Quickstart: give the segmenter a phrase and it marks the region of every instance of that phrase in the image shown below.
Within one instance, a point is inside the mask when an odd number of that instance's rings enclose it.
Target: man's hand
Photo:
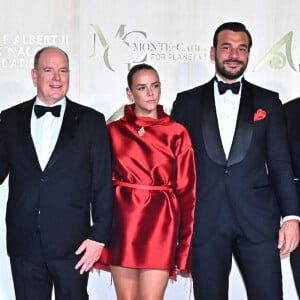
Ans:
[[[295,250],[298,245],[299,241],[299,225],[298,221],[294,220],[288,220],[283,223],[281,229],[279,230],[278,249],[280,249],[280,254],[283,255],[287,254]]]
[[[88,239],[86,239],[75,252],[78,255],[84,252],[86,252],[84,254],[76,265],[74,269],[80,269],[80,274],[82,274],[91,270],[95,262],[100,258],[103,248],[102,244],[98,242]]]

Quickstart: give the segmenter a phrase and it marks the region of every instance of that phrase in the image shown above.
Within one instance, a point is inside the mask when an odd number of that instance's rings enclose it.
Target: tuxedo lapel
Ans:
[[[250,145],[252,139],[253,129],[254,106],[253,101],[253,96],[251,87],[248,82],[244,81],[242,91],[237,121],[235,132],[231,148],[228,159],[227,165],[230,166],[234,164],[238,163],[244,159],[246,155]]]
[[[76,129],[78,125],[79,113],[79,111],[76,105],[68,99],[67,100],[66,109],[64,115],[62,124],[61,128],[56,145],[45,168],[45,172],[49,168],[53,166],[60,156],[63,153],[70,141],[73,137],[75,133]]]
[[[31,134],[31,116],[35,99],[36,98],[24,103],[21,107],[20,105],[17,111],[17,115],[18,129],[20,133],[20,149],[24,149],[23,150],[19,150],[24,154],[25,154],[26,159],[32,159],[33,162],[39,166],[40,166],[39,163],[37,155]]]
[[[203,99],[202,106],[202,130],[205,147],[208,154],[211,159],[217,163],[222,165],[226,165],[226,158],[221,139],[219,130],[215,104],[214,97],[214,88],[213,84],[214,80],[209,81],[203,88],[203,93],[201,97]]]

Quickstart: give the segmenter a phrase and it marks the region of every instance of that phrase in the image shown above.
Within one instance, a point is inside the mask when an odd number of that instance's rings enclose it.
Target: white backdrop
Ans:
[[[30,0],[25,1],[17,0],[6,1],[0,0],[0,110],[33,97],[35,93],[30,76],[33,56],[37,49],[49,44],[61,47],[69,53],[71,65],[71,81],[69,97],[74,100],[93,107],[103,112],[107,119],[127,101],[125,93],[127,71],[130,65],[143,61],[153,65],[159,72],[162,83],[162,96],[161,103],[169,110],[177,92],[196,86],[210,79],[214,72],[214,68],[209,59],[209,49],[212,43],[212,36],[217,26],[226,21],[239,21],[245,23],[253,36],[253,44],[246,78],[255,83],[280,92],[281,100],[285,102],[299,96],[300,70],[300,20],[297,14],[300,10],[300,2],[296,0],[288,0],[284,2],[277,0],[252,0],[247,2],[234,0],[223,1],[211,0],[165,0],[140,1],[128,0],[54,0],[50,1]],[[7,193],[7,182],[0,187],[0,239],[0,299],[14,299],[9,263],[5,246],[5,213]],[[109,272],[92,272],[89,283],[90,299],[116,299]],[[170,282],[165,299],[174,300],[190,299],[191,283],[189,279],[178,278],[177,282]],[[297,299],[291,275],[288,257],[282,259],[284,292],[284,299],[289,300]],[[246,298],[243,284],[234,263],[230,280],[230,299],[242,300]]]

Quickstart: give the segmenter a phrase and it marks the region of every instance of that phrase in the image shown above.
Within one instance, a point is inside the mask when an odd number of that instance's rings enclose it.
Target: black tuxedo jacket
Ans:
[[[289,143],[293,169],[294,173],[296,186],[298,191],[298,195],[300,195],[300,181],[299,183],[300,177],[300,97],[284,104],[286,115],[287,120],[288,138]]]
[[[192,139],[195,153],[197,174],[197,198],[193,244],[204,243],[218,227],[222,226],[220,222],[222,207],[225,201],[229,201],[233,214],[246,237],[253,242],[276,238],[280,224],[280,216],[299,215],[299,209],[297,195],[294,183],[287,144],[285,119],[283,109],[277,93],[262,88],[245,81],[243,83],[240,104],[235,132],[232,145],[228,159],[226,159],[221,140],[216,113],[214,97],[213,80],[205,84],[178,94],[172,109],[172,117],[187,127]]]
[[[111,172],[109,140],[103,115],[96,111],[73,102],[68,99],[61,129],[55,148],[44,170],[41,170],[31,135],[30,124],[32,110],[35,98],[1,112],[0,133],[0,180],[1,184],[9,174],[9,191],[6,216],[7,232],[7,248],[10,256],[30,254],[33,238],[39,223],[40,225],[41,239],[47,256],[55,258],[71,258],[79,245],[87,238],[97,241],[106,243],[109,237],[111,224],[113,197],[111,178]],[[93,225],[91,225],[91,214]]]

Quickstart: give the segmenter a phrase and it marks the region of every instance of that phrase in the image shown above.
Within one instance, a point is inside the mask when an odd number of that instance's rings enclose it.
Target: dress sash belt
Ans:
[[[158,186],[148,185],[136,184],[122,181],[118,180],[114,180],[114,185],[115,185],[132,188],[133,189],[150,190],[156,190],[161,191],[166,190],[172,193],[173,189],[171,186],[163,185]]]

